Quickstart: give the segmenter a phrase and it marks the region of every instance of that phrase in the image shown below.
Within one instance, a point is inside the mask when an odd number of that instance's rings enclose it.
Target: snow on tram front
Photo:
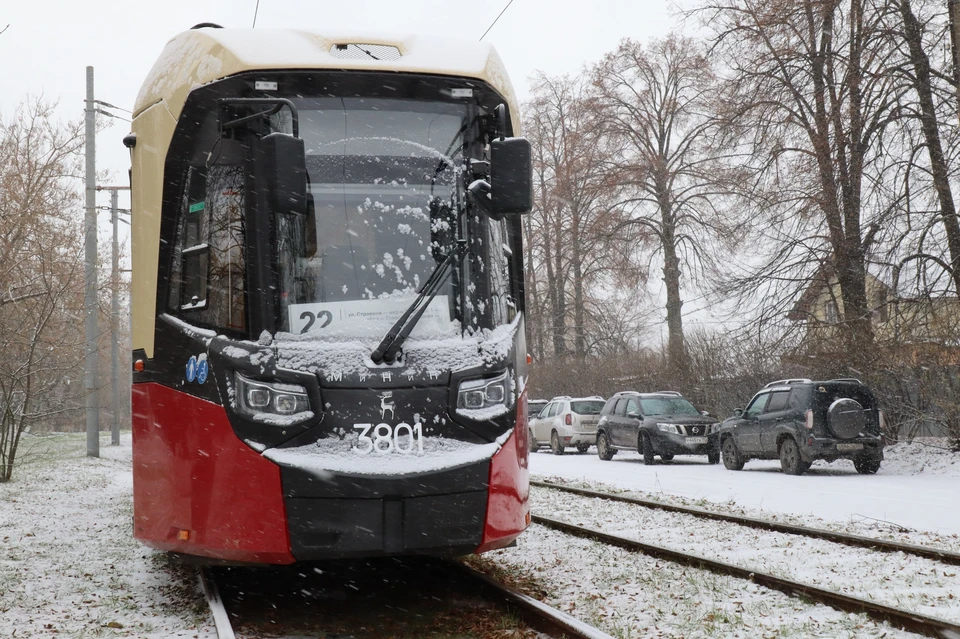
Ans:
[[[423,37],[335,36],[318,32],[205,28],[184,32],[169,42],[140,90],[127,146],[131,148],[133,201],[133,404],[135,536],[151,547],[210,560],[279,563],[328,558],[409,554],[455,555],[506,547],[529,525],[522,250],[519,215],[531,209],[530,144],[518,137],[516,101],[499,58],[489,45]]]

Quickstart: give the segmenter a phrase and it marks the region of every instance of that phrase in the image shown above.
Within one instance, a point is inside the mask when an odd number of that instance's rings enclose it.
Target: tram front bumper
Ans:
[[[487,491],[413,497],[357,498],[287,498],[286,502],[291,551],[298,561],[363,556],[422,554],[456,556],[473,552],[481,544],[487,500]]]

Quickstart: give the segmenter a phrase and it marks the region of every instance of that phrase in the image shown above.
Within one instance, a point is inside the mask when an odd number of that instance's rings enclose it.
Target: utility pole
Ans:
[[[122,190],[129,190],[129,187],[119,186],[97,186],[96,190],[110,190],[111,196],[112,250],[111,291],[112,289],[110,334],[111,344],[111,403],[113,415],[111,430],[111,445],[115,446],[119,445],[120,416],[121,412],[120,387],[119,343],[120,339],[119,320],[120,313],[119,306],[119,253],[118,230],[119,221],[118,192]]]
[[[119,430],[120,426],[119,354],[118,350],[119,332],[119,272],[118,223],[118,189],[111,189],[112,251],[111,287],[112,291],[111,310],[111,373],[113,421],[111,432],[111,445],[118,446],[120,442]]]
[[[85,370],[85,392],[87,456],[99,457],[99,405],[97,389],[97,343],[98,333],[97,280],[97,236],[96,203],[94,70],[93,66],[86,66],[85,146],[85,254],[84,258],[85,272],[85,291],[84,302],[86,347]]]

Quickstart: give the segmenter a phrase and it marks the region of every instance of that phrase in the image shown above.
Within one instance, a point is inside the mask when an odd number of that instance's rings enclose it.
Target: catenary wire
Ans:
[[[510,0],[508,3],[500,13],[483,34],[479,40],[482,41],[483,39],[495,25],[500,18],[505,12],[513,2],[515,0]]]

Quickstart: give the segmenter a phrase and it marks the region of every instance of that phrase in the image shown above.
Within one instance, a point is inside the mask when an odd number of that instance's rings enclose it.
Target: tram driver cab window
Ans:
[[[243,218],[244,210],[244,170],[238,164],[214,164],[209,166],[193,166],[188,169],[186,196],[182,203],[177,240],[172,268],[169,304],[170,310],[189,321],[214,327],[243,332],[246,328],[245,263]]]

